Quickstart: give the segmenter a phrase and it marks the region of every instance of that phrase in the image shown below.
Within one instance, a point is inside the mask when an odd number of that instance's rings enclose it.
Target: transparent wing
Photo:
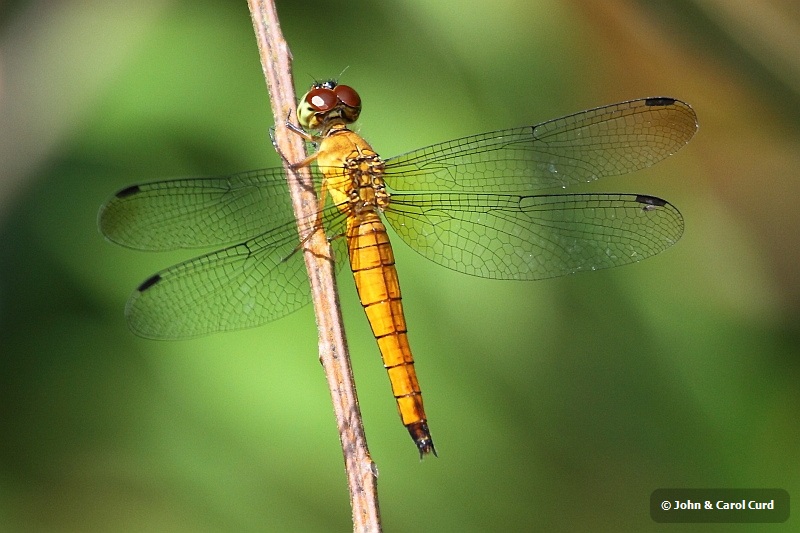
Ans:
[[[132,248],[146,250],[166,250],[227,245],[237,243],[276,228],[279,233],[296,224],[293,217],[284,170],[279,168],[252,171],[225,177],[207,178],[190,178],[153,182],[127,187],[118,192],[102,206],[98,218],[98,224],[102,233],[113,242]]]
[[[150,338],[166,339],[189,338],[209,333],[253,327],[282,317],[307,304],[310,300],[308,281],[297,232],[293,221],[291,226],[285,225],[239,244],[183,262],[160,272],[143,282],[130,298],[126,307],[126,316],[131,329],[139,335]],[[341,232],[343,218],[335,207],[329,207],[322,218],[326,228]],[[333,252],[337,260],[347,257],[345,239],[332,240]]]
[[[524,280],[544,279],[581,271],[602,269],[632,263],[659,253],[676,242],[683,233],[683,220],[678,210],[666,201],[651,196],[630,194],[582,194],[522,196],[479,194],[393,194],[389,208],[383,213],[393,228],[409,246],[431,261],[460,272],[484,278]]]
[[[697,130],[696,115],[689,105],[676,99],[662,97],[634,100],[592,109],[532,126],[503,130],[470,136],[426,147],[387,160],[385,180],[394,190],[488,192],[522,193],[591,181],[604,176],[623,174],[650,166],[674,153],[689,141]]]

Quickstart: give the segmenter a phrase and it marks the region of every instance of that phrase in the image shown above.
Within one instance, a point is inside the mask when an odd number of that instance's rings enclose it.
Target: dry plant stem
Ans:
[[[304,242],[304,256],[309,274],[319,335],[320,358],[329,384],[344,456],[353,514],[354,531],[381,531],[377,492],[377,470],[369,455],[362,422],[341,318],[329,245],[323,231],[314,231],[313,223],[317,202],[313,181],[307,168],[292,169],[285,163],[294,211],[299,223],[300,235],[314,234]],[[296,99],[291,70],[291,54],[281,32],[273,0],[248,0],[258,44],[263,70],[271,98],[276,127],[275,132],[275,143],[290,162],[301,161],[306,157],[304,141],[284,126],[287,117],[294,120]]]

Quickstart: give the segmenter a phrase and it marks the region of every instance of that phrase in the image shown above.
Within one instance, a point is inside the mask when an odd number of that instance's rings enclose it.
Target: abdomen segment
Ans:
[[[421,454],[436,453],[427,424],[422,397],[415,371],[413,357],[408,343],[406,323],[403,312],[401,294],[391,244],[383,224],[376,212],[368,212],[349,218],[347,234],[350,261],[361,303],[364,308],[376,339],[389,377],[402,422],[406,426]]]

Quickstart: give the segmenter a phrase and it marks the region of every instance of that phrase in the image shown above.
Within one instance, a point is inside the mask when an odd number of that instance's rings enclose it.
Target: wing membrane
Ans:
[[[288,228],[294,231],[271,231],[249,240],[184,262],[159,272],[141,284],[130,298],[126,307],[126,315],[131,329],[139,335],[150,338],[167,339],[189,338],[209,333],[247,328],[263,324],[282,317],[307,304],[310,300],[308,281],[296,229]],[[324,221],[325,227],[341,229],[343,218],[334,206],[325,211]],[[344,239],[334,239],[332,243],[336,259],[346,257],[346,244]]]
[[[522,193],[592,181],[604,176],[623,174],[650,166],[674,153],[689,141],[697,129],[696,115],[689,105],[671,98],[646,98],[592,109],[532,126],[502,130],[466,137],[430,146],[389,159],[386,168],[386,183],[395,190],[490,192]]]
[[[114,242],[131,248],[147,250],[165,250],[228,245],[237,243],[276,228],[281,232],[295,225],[283,168],[274,168],[247,172],[226,177],[210,178],[191,178],[152,182],[128,187],[120,191],[101,208],[98,220],[102,233]]]
[[[666,201],[651,196],[628,194],[583,194],[522,196],[479,194],[392,194],[390,207],[384,213],[393,228],[409,246],[431,261],[460,272],[484,278],[524,280],[544,279],[581,271],[602,269],[635,262],[663,251],[679,239],[683,231],[683,220],[678,210]]]

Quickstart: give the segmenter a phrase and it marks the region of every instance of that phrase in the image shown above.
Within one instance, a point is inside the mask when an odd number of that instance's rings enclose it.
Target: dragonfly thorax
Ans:
[[[345,171],[350,176],[350,190],[348,195],[349,199],[350,209],[358,213],[376,208],[383,210],[389,203],[389,194],[386,189],[383,177],[384,169],[384,162],[378,155],[374,154],[361,154],[347,161],[347,167]]]
[[[332,130],[321,139],[317,154],[317,161],[325,183],[324,188],[331,196],[334,202],[341,210],[357,214],[366,210],[383,209],[387,207],[389,202],[389,195],[386,191],[384,176],[385,163],[365,140],[345,127],[339,127]]]

